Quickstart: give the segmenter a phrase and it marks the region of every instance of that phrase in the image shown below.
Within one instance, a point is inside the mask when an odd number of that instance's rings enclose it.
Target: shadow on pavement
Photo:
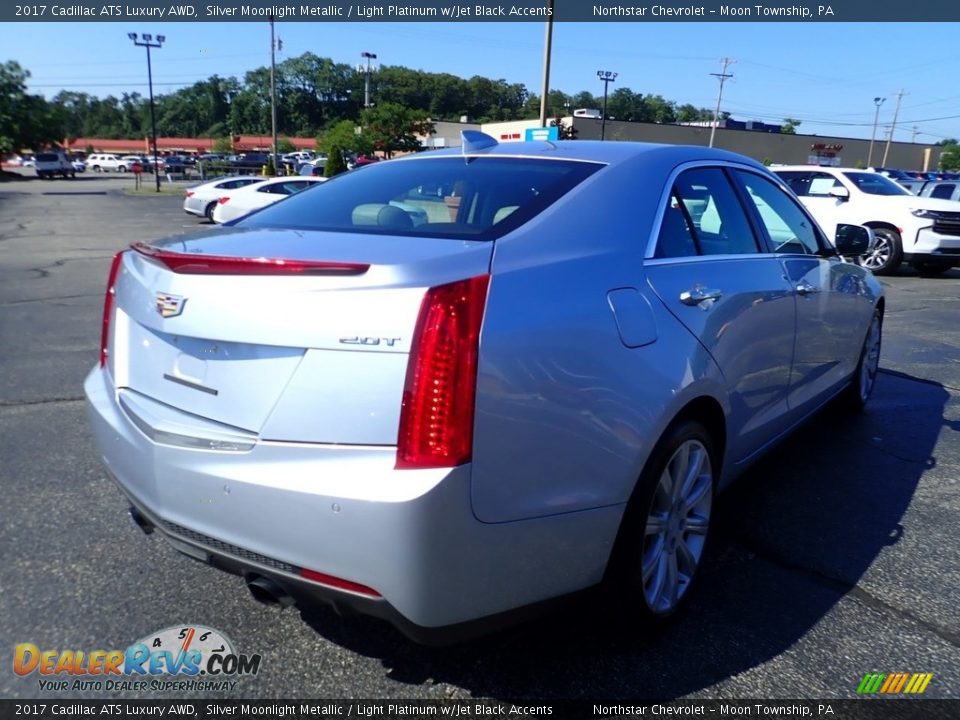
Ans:
[[[944,409],[949,396],[943,386],[884,373],[866,413],[853,418],[828,408],[764,459],[719,499],[712,557],[685,612],[662,627],[641,636],[630,632],[609,618],[596,598],[583,601],[536,621],[469,644],[439,649],[417,647],[380,622],[362,618],[341,618],[326,609],[304,612],[304,620],[331,642],[380,660],[393,680],[417,684],[445,682],[467,689],[473,696],[501,698],[669,698],[691,694],[771,660],[790,648],[821,620],[858,581],[883,549],[900,541],[903,531],[901,521],[923,473],[936,465],[935,447],[944,425]]]

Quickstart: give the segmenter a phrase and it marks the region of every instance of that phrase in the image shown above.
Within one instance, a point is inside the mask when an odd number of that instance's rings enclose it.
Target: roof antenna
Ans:
[[[461,133],[461,147],[462,153],[465,157],[471,153],[497,146],[499,144],[497,140],[488,134],[479,131],[471,130],[463,130]]]

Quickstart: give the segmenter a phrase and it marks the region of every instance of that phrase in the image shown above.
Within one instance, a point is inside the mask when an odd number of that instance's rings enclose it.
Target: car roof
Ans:
[[[841,172],[854,172],[880,174],[864,168],[838,167],[830,166],[808,165],[784,165],[771,168],[774,172],[785,171],[810,171],[815,170]]]
[[[519,157],[570,160],[588,162],[596,162],[612,165],[628,162],[641,157],[680,164],[686,162],[708,160],[730,161],[752,165],[762,168],[761,164],[742,155],[723,150],[701,146],[675,145],[617,141],[566,141],[498,142],[490,136],[484,136],[492,143],[482,147],[472,147],[468,145],[413,154],[397,158],[396,163],[424,157]]]

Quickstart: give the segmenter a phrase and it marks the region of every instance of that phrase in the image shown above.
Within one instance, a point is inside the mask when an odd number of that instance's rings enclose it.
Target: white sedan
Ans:
[[[219,199],[225,195],[227,191],[237,190],[255,184],[266,182],[266,178],[254,176],[235,176],[221,178],[188,188],[185,193],[183,208],[186,213],[206,218],[213,221],[213,212],[217,205]]]
[[[325,182],[328,178],[295,176],[274,178],[226,193],[219,198],[211,219],[216,223],[224,223],[244,216],[256,210],[276,202],[321,182]]]

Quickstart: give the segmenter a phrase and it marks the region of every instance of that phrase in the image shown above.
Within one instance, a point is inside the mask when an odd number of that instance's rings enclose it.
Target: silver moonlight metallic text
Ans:
[[[466,132],[460,149],[418,154],[352,171],[217,230],[135,245],[117,254],[110,271],[104,310],[100,361],[84,383],[97,448],[142,529],[159,531],[181,552],[244,576],[256,598],[282,604],[322,600],[387,619],[416,639],[452,636],[509,616],[513,611],[608,581],[643,620],[670,616],[687,596],[704,554],[716,492],[780,439],[837,395],[855,407],[867,402],[877,372],[885,301],[871,272],[840,259],[866,252],[873,235],[863,227],[843,225],[829,240],[782,181],[748,158],[713,149],[605,142],[499,143],[483,134]]]

